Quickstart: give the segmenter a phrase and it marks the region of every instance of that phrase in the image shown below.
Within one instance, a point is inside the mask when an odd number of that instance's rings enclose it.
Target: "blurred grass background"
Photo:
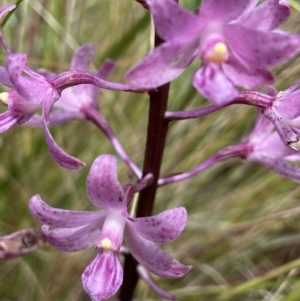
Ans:
[[[162,288],[175,294],[181,301],[217,301],[221,300],[242,301],[300,301],[300,190],[299,185],[277,175],[257,163],[232,160],[215,166],[190,180],[160,188],[157,197],[155,212],[182,205],[189,211],[189,221],[181,237],[162,248],[184,263],[194,267],[186,277],[177,280],[157,279]],[[56,72],[68,70],[71,57],[78,46],[87,43],[98,43],[99,47],[93,68],[98,67],[107,57],[116,60],[118,66],[110,78],[115,81],[122,81],[126,71],[151,49],[149,14],[136,1],[108,0],[23,0],[3,30],[5,39],[15,52],[25,52],[28,56],[28,65],[33,68],[46,68]],[[88,166],[80,171],[68,171],[58,166],[49,155],[41,129],[16,127],[0,135],[0,235],[5,235],[26,227],[39,227],[40,223],[28,211],[28,201],[37,192],[51,206],[77,210],[94,209],[87,197],[85,187],[86,176],[93,161],[100,153],[115,153],[102,133],[92,124],[85,121],[74,121],[51,129],[55,139],[64,150],[86,162]],[[58,252],[49,245],[22,258],[0,262],[0,301],[26,301],[30,300],[57,301],[82,301],[89,300],[81,286],[81,273],[97,252],[93,249],[72,253]],[[162,170],[163,175],[189,169],[227,145],[235,143],[252,129],[256,113],[254,108],[242,106],[233,106],[201,119],[173,122],[170,126]],[[148,107],[147,95],[102,91],[99,98],[102,112],[106,115],[127,152],[138,165],[142,167]],[[191,109],[206,105],[206,101],[193,88],[191,82],[192,73],[199,67],[199,60],[195,61],[172,85],[168,110]],[[294,81],[299,78],[300,56],[276,69],[278,89],[285,89]],[[136,294],[136,300],[162,300],[151,292],[145,283],[140,280]],[[295,9],[291,18],[284,29],[300,34],[299,13]],[[119,178],[124,185],[133,179],[125,164],[119,161]],[[200,2],[195,0],[185,0],[180,3],[192,11]],[[16,2],[0,0],[1,7]],[[5,55],[1,48],[0,57],[2,66],[5,60]]]

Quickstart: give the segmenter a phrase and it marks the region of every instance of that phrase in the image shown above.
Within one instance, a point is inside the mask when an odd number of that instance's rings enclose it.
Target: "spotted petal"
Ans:
[[[167,42],[157,48],[143,59],[128,72],[126,76],[127,80],[136,85],[147,87],[160,86],[178,77],[190,63],[196,54],[199,43],[199,39],[195,39],[189,42],[175,41]]]
[[[180,207],[169,210],[163,212],[157,215],[148,217],[129,219],[127,221],[137,233],[146,239],[152,241],[156,243],[165,243],[178,237],[184,228],[186,224],[187,220],[187,213],[184,207]]]
[[[74,211],[55,208],[48,205],[43,201],[39,195],[34,195],[31,199],[29,203],[29,208],[32,214],[43,223],[50,226],[64,228],[69,228],[78,227],[89,224],[95,222],[101,222],[105,218],[107,213],[105,210],[97,212],[81,211]]]
[[[53,246],[61,250],[69,252],[79,251],[94,245],[98,239],[100,235],[101,229],[105,216],[96,221],[83,226],[71,228],[55,228],[51,226],[47,225],[42,225],[42,230],[44,234],[47,238],[47,241]]]
[[[82,281],[84,289],[93,301],[102,301],[107,299],[116,293],[123,281],[123,270],[120,263],[116,252],[109,250],[101,250],[94,260],[89,264],[82,275]]]
[[[223,27],[225,37],[228,44],[234,53],[244,61],[251,66],[258,66],[262,69],[269,68],[286,61],[295,55],[300,49],[300,35],[294,35],[281,32],[266,32],[244,27],[238,24],[230,24]]]
[[[259,86],[271,84],[274,82],[274,76],[269,72],[255,65],[251,66],[248,63],[237,57],[231,52],[229,60],[227,63],[222,64],[222,68],[226,76],[233,84],[237,86],[241,86],[248,89],[251,89]]]
[[[160,37],[167,41],[170,40],[189,40],[195,38],[201,31],[206,24],[204,20],[199,18],[194,14],[180,7],[175,1],[169,0],[150,0],[150,9],[153,16],[156,28]]]
[[[126,201],[124,197],[124,193],[122,187],[119,182],[117,176],[117,161],[115,157],[111,155],[101,155],[94,161],[88,176],[86,185],[88,194],[92,203],[96,206],[108,209],[111,209],[119,211],[127,212],[127,208]]]
[[[145,267],[151,272],[159,276],[167,278],[178,278],[184,276],[190,269],[190,267],[182,265],[175,259],[163,251],[159,248],[152,242],[143,238],[143,237],[137,234],[131,226],[128,223],[125,228],[125,238],[131,253],[139,263]]]
[[[275,29],[282,24],[287,20],[289,16],[291,11],[287,1],[283,0],[268,0],[270,1],[265,1],[250,12],[250,13],[239,19],[238,23],[246,27],[250,28],[254,28],[258,30],[270,31]]]

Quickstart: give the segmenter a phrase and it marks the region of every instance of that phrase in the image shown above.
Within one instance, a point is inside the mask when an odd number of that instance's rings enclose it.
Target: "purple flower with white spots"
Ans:
[[[300,50],[300,36],[284,33],[275,29],[284,22],[290,14],[290,9],[286,0],[268,0],[257,6],[258,0],[204,0],[195,15],[187,11],[171,0],[150,0],[149,5],[158,33],[166,42],[157,48],[131,69],[127,75],[127,80],[139,85],[159,86],[178,77],[197,55],[202,60],[202,67],[195,72],[193,79],[193,83],[196,89],[207,98],[219,106],[223,106],[239,94],[235,86],[241,86],[249,89],[255,87],[272,83],[274,79],[268,69],[289,59]]]
[[[117,178],[117,165],[116,158],[111,155],[101,155],[93,163],[87,179],[87,192],[91,201],[95,206],[105,208],[99,212],[73,211],[52,208],[42,201],[39,195],[34,196],[30,201],[30,210],[37,219],[44,223],[42,230],[50,244],[61,250],[68,251],[78,251],[94,245],[99,251],[98,255],[85,270],[82,276],[83,287],[93,300],[104,300],[116,293],[123,281],[123,271],[118,258],[118,254],[124,237],[130,251],[137,261],[153,273],[162,277],[171,278],[177,278],[186,274],[190,268],[183,265],[157,247],[154,243],[165,243],[178,237],[186,225],[187,215],[186,210],[182,207],[165,211],[155,216],[142,218],[131,218],[127,210],[128,200],[124,191]]]

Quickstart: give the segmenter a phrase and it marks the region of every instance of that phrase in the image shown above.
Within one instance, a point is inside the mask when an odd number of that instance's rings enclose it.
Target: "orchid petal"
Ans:
[[[89,68],[90,64],[94,61],[96,53],[97,47],[99,47],[95,44],[86,44],[82,46],[74,53],[71,63],[71,70],[78,70],[87,71]]]
[[[99,78],[106,79],[107,79],[110,74],[115,67],[116,67],[116,63],[114,61],[107,59],[109,60],[105,60],[105,61],[101,67],[99,69],[96,74]]]
[[[248,14],[243,17],[244,18],[239,18],[238,23],[245,27],[251,28],[255,28],[257,30],[265,31],[269,31],[273,30],[282,24],[287,20],[289,16],[291,11],[287,1],[283,0],[270,0],[264,2],[254,9]]]
[[[11,11],[16,8],[16,5],[14,4],[12,5],[8,5],[0,9],[0,22],[2,19],[4,14],[5,14],[10,11]]]
[[[129,248],[133,256],[139,263],[145,267],[151,272],[159,276],[167,278],[178,278],[183,276],[189,271],[191,267],[185,266],[181,264],[175,259],[168,254],[164,252],[159,248],[152,242],[143,238],[134,231],[128,223],[125,228],[124,235]]]
[[[258,160],[259,161],[261,157],[268,156],[266,157],[277,159],[279,160],[296,153],[296,151],[292,149],[282,142],[281,138],[280,137],[277,132],[274,132],[270,134],[269,133],[268,137],[260,142],[255,144],[254,150],[252,154],[250,154],[249,159],[254,158]]]
[[[106,217],[107,211],[105,210],[97,212],[81,211],[77,211],[65,210],[51,207],[44,202],[39,195],[34,195],[30,200],[29,204],[29,208],[32,214],[39,220],[47,225],[55,227],[67,228],[78,227],[94,222],[99,222]]]
[[[270,134],[274,127],[273,123],[268,119],[259,111],[258,112],[257,117],[254,129],[253,130],[249,136],[249,141],[250,139],[251,143],[258,144],[264,141]]]
[[[48,241],[51,245],[61,250],[69,252],[79,251],[92,246],[95,244],[101,232],[100,230],[105,217],[96,222],[91,223],[86,225],[74,228],[54,228],[50,226],[46,225],[42,225],[42,230]]]
[[[20,115],[29,114],[31,115],[41,108],[41,104],[27,101],[27,100],[22,97],[16,90],[11,90],[13,91],[8,92],[8,107],[11,113],[15,115]]]
[[[49,118],[50,112],[55,99],[46,99],[43,103],[43,113],[44,133],[45,139],[50,153],[54,160],[60,165],[65,168],[72,170],[80,169],[84,167],[85,163],[74,157],[69,155],[60,148],[54,140],[49,130],[47,125]]]
[[[194,73],[193,82],[195,88],[209,100],[218,106],[222,106],[230,102],[234,97],[238,96],[238,92],[231,81],[226,77],[221,68],[220,65],[212,63],[208,63]]]
[[[107,299],[116,293],[123,281],[123,270],[118,258],[117,253],[110,250],[101,250],[94,260],[89,264],[82,275],[82,281],[84,289],[93,301],[102,301]]]
[[[187,220],[187,213],[185,207],[181,207],[168,210],[163,212],[157,215],[148,217],[129,219],[126,220],[138,234],[144,238],[148,240],[152,241],[156,243],[165,243],[178,237],[184,228],[186,224]]]
[[[275,159],[265,156],[266,157],[261,157],[259,161],[263,164],[265,165],[279,174],[290,179],[295,182],[300,182],[300,168],[292,165],[285,161],[281,160]]]
[[[88,194],[91,201],[95,206],[120,211],[127,212],[127,208],[126,201],[124,197],[124,193],[122,187],[119,182],[117,176],[117,161],[115,157],[111,155],[101,155],[93,162],[92,166],[88,175],[86,185]]]
[[[279,99],[274,103],[274,107],[281,117],[282,117],[289,120],[294,119],[300,116],[300,91],[297,91],[293,93],[284,97],[284,99]]]
[[[143,59],[128,72],[126,76],[127,80],[136,85],[140,85],[146,87],[160,86],[178,77],[190,63],[196,54],[196,51],[198,47],[199,41],[198,39],[188,42],[175,41],[164,43]]]
[[[203,28],[206,24],[204,20],[197,17],[197,16],[181,7],[175,2],[171,0],[150,0],[150,9],[153,16],[158,35],[166,41],[171,40],[190,40],[198,36]]]
[[[264,110],[264,114],[272,121],[279,135],[282,140],[286,145],[290,145],[291,143],[299,141],[297,136],[288,124],[287,125],[284,121],[277,113],[273,108],[268,108]]]
[[[0,9],[0,21],[1,21],[4,15],[5,14],[10,11],[11,11],[16,8],[16,5],[7,5],[9,6],[4,6],[6,7]],[[11,50],[6,43],[3,38],[1,30],[0,31],[0,43],[4,49],[7,53],[7,54],[11,54],[12,52]]]
[[[227,63],[222,64],[223,71],[230,81],[235,85],[242,86],[242,87],[250,89],[258,86],[272,84],[274,81],[274,76],[269,72],[265,70],[257,68],[258,67],[248,65],[244,62],[236,57],[232,52],[229,59]]]
[[[10,112],[8,111],[7,111],[3,113],[0,113],[0,133],[2,133],[9,129],[18,123],[19,117],[17,116],[12,116]]]
[[[249,5],[252,5],[253,1],[245,0],[229,0],[225,1],[221,0],[203,0],[200,9],[200,17],[207,19],[205,20],[210,20],[221,21],[222,23],[226,23],[235,19],[239,17],[244,11],[248,9]]]
[[[296,54],[300,49],[300,35],[294,35],[281,32],[266,32],[244,27],[238,24],[229,24],[223,27],[225,37],[228,44],[234,53],[244,61],[251,66],[258,66],[262,69],[268,68],[278,64],[284,62]]]
[[[21,75],[21,74],[25,67],[26,59],[26,54],[13,54],[8,56],[6,61],[7,69],[10,79],[14,86],[17,92],[25,99],[32,103],[39,104],[44,100],[50,98],[59,99],[59,94],[53,87],[45,78],[40,75],[41,79],[37,80],[38,79],[29,78]]]
[[[94,44],[86,44],[82,46],[74,53],[71,63],[71,70],[75,70],[88,71],[90,64],[94,61],[98,45]],[[71,88],[76,96],[79,98],[82,97],[86,97],[85,93],[86,94],[89,94],[89,91],[92,89],[93,85],[78,85]]]
[[[8,87],[13,88],[14,88],[14,87],[10,79],[7,71],[4,67],[0,66],[0,83]]]

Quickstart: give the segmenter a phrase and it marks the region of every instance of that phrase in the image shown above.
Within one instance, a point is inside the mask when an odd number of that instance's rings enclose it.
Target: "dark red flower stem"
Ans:
[[[168,83],[158,88],[157,91],[149,93],[150,97],[150,105],[149,109],[146,148],[145,153],[143,171],[143,177],[148,174],[153,174],[153,181],[151,185],[141,191],[139,196],[136,217],[151,216],[153,208],[157,189],[158,188],[157,183],[160,171],[168,128],[168,122],[164,118],[167,107],[169,88],[170,84]],[[132,300],[139,277],[136,270],[137,264],[136,260],[130,255],[126,255],[124,267],[124,278],[119,297],[120,301],[128,301]],[[159,45],[163,42],[156,34],[155,39],[155,46]]]

